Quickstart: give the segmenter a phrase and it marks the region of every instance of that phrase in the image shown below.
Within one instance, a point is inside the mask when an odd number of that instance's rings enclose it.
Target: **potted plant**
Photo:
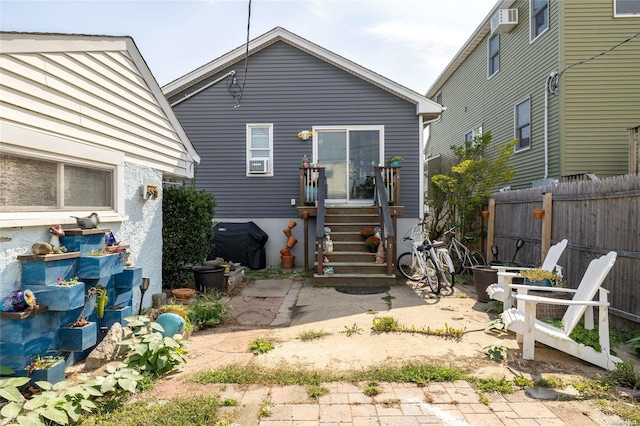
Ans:
[[[525,279],[524,284],[528,285],[550,287],[554,286],[559,287],[563,287],[563,282],[560,278],[555,272],[551,271],[544,270],[539,268],[532,268],[534,269],[525,270],[520,272],[520,275]]]
[[[364,227],[360,232],[360,234],[365,240],[370,237],[375,235],[375,230],[371,227]]]
[[[47,355],[43,356],[35,355],[26,369],[26,373],[31,379],[31,383],[34,384],[38,381],[46,381],[54,384],[64,380],[65,378],[65,368],[64,357]]]
[[[379,238],[374,235],[369,237],[364,241],[367,246],[369,249],[369,251],[373,253],[376,252],[378,247],[380,243],[380,238]]]
[[[404,158],[400,156],[396,155],[392,156],[387,160],[387,162],[388,166],[393,167],[399,167],[399,163],[404,160]]]
[[[310,163],[306,155],[304,155],[301,161],[304,168],[308,168],[310,164]]]

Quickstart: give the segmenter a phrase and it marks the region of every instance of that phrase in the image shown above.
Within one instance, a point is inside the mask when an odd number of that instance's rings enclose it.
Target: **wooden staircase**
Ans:
[[[330,235],[333,242],[333,252],[323,254],[329,259],[329,263],[324,263],[322,267],[333,267],[334,272],[332,276],[328,275],[314,274],[314,286],[327,286],[342,287],[394,285],[396,281],[396,275],[387,275],[387,263],[375,264],[375,253],[370,253],[369,249],[365,244],[360,232],[365,226],[374,227],[379,226],[378,207],[327,207],[325,215],[325,226],[331,229]],[[314,266],[317,271],[317,261]]]

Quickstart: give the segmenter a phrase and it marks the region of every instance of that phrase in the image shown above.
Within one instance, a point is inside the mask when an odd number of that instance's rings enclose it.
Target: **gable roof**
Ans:
[[[421,115],[426,119],[435,119],[442,113],[442,106],[414,91],[328,50],[280,27],[276,28],[250,41],[248,46],[249,56],[279,41],[284,42],[339,68],[378,87],[390,93],[416,105],[416,114]],[[168,98],[244,59],[247,45],[243,45],[175,80],[162,87],[163,92]]]
[[[516,0],[499,0],[465,43],[446,67],[426,93],[426,98],[431,98],[435,97],[445,83],[476,48],[486,35],[490,33],[491,29],[491,19],[499,9],[508,9]]]
[[[34,126],[35,120],[42,119],[41,128],[50,122],[51,111],[64,111],[55,123],[56,131],[62,137],[124,153],[126,160],[151,166],[174,176],[193,177],[193,163],[200,163],[200,158],[170,106],[132,38],[128,36],[113,36],[47,33],[0,32],[0,55],[4,60],[2,68],[12,80],[11,89],[15,93],[10,100],[13,108],[26,114],[22,121],[13,124],[11,117],[1,117],[0,126]]]

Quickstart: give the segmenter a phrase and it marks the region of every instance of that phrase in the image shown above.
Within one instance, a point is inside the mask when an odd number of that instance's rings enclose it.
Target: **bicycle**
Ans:
[[[450,257],[453,261],[454,267],[454,272],[459,274],[466,273],[470,273],[472,266],[487,265],[486,259],[482,253],[475,249],[470,249],[466,246],[473,240],[473,237],[464,237],[467,245],[464,244],[455,237],[455,226],[443,234],[451,240],[448,251]]]
[[[434,294],[439,295],[441,288],[441,278],[442,274],[438,267],[438,261],[433,246],[427,238],[425,244],[425,235],[423,229],[424,223],[422,222],[413,226],[409,232],[403,239],[403,241],[411,241],[411,252],[404,253],[399,256],[397,262],[397,267],[403,276],[412,281],[418,282],[418,287],[425,286],[422,283],[426,282]]]

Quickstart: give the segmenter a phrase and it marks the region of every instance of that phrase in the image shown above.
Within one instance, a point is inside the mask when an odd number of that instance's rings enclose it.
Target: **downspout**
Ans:
[[[215,80],[207,84],[193,92],[174,102],[169,105],[172,107],[186,100],[208,88],[227,78],[236,74],[234,70],[233,70]]]
[[[548,176],[549,161],[548,148],[548,97],[550,93],[555,95],[557,86],[554,86],[554,81],[557,75],[557,71],[553,70],[549,75],[546,81],[544,93],[545,93],[544,100],[544,179],[546,180]]]
[[[425,172],[424,168],[425,166],[425,157],[426,141],[424,141],[424,130],[426,126],[438,121],[442,119],[442,112],[446,110],[446,107],[442,107],[441,113],[437,118],[429,120],[425,122],[422,115],[419,116],[419,135],[421,143],[420,156],[420,166],[421,174],[419,187],[420,195],[420,209],[419,216],[420,220],[424,220],[424,207],[425,203],[424,190],[425,184],[424,186]]]

